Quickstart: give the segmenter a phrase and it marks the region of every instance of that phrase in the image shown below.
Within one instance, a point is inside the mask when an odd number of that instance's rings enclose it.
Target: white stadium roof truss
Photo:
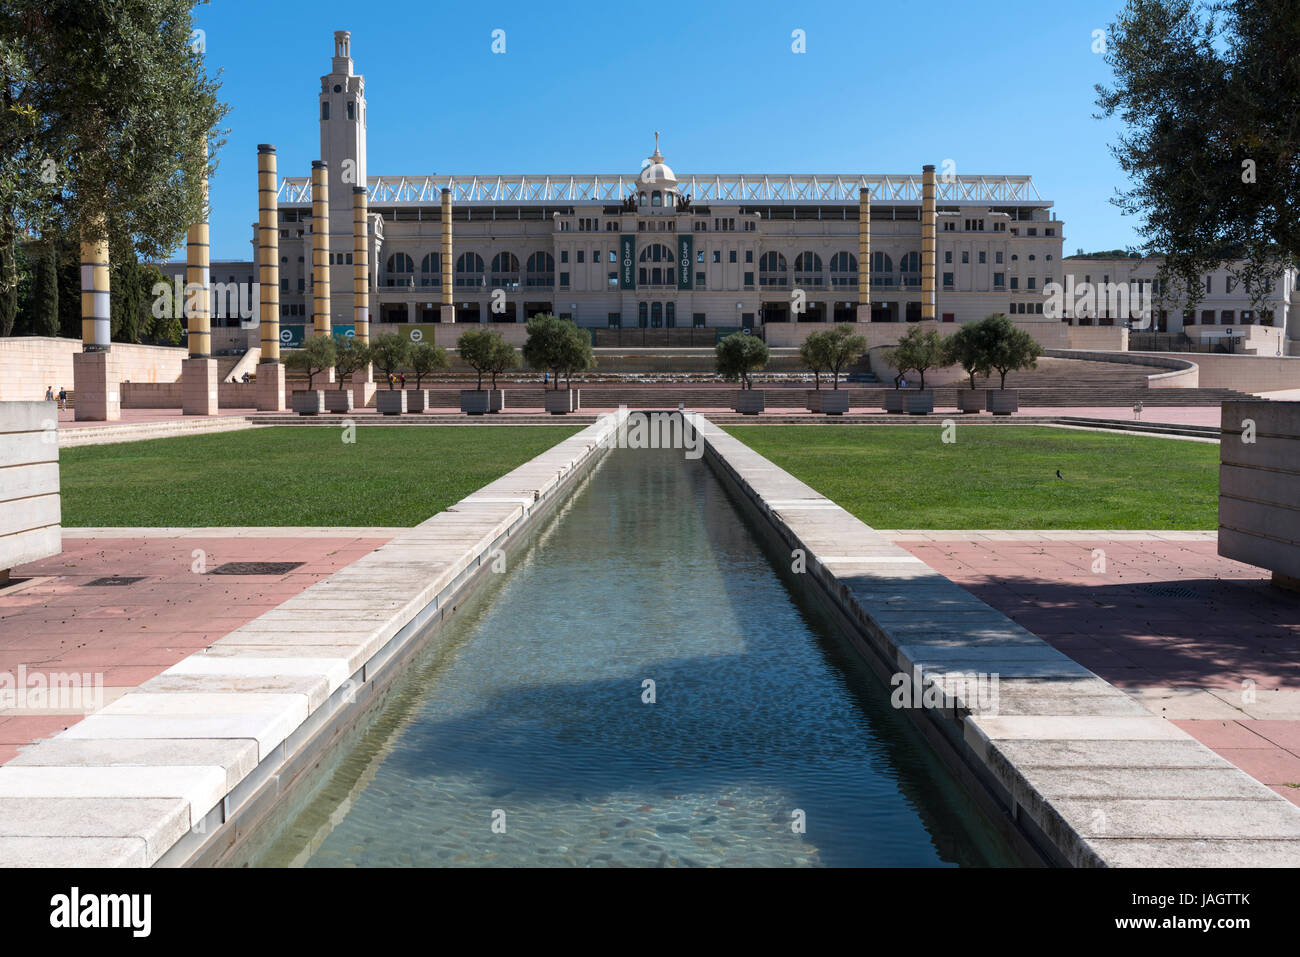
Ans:
[[[451,190],[453,203],[476,205],[620,203],[641,186],[635,175],[515,175],[372,177],[367,185],[371,205],[438,205],[443,187]],[[688,194],[694,204],[857,203],[860,188],[870,188],[873,202],[921,203],[922,180],[919,175],[780,174],[689,175],[679,183],[679,193]],[[1046,205],[1029,176],[954,176],[946,180],[941,174],[936,182],[936,201],[941,204],[1023,204]],[[279,203],[289,205],[310,204],[310,177],[285,177],[280,184]]]

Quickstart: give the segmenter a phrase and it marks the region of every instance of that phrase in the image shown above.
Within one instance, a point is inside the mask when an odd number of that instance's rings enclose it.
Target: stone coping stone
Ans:
[[[24,749],[0,769],[0,822],[9,806],[15,813],[0,825],[0,866],[150,866],[200,823],[268,759],[282,760],[281,747],[299,728],[324,722],[335,692],[359,677],[367,663],[424,611],[460,587],[464,574],[490,558],[491,549],[513,531],[579,467],[608,446],[607,439],[626,412],[611,414],[412,529],[394,530],[391,541],[196,653],[54,737]]]
[[[945,737],[1014,820],[1029,820],[1025,831],[1059,862],[1075,866],[1300,866],[1300,809],[1166,720],[1151,714],[1137,702],[921,562],[890,561],[908,554],[882,534],[780,469],[700,414],[686,413],[705,440],[707,456],[769,522],[786,545],[823,557],[806,568],[849,620],[857,623],[880,660],[932,690],[929,718],[950,730]],[[997,540],[1180,537],[1177,533],[973,532]],[[968,533],[918,532],[905,534],[963,537]],[[996,676],[996,693],[979,681]]]

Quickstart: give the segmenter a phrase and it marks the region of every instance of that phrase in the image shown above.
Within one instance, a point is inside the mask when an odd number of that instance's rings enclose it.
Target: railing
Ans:
[[[466,175],[370,177],[367,184],[371,205],[437,205],[443,188],[449,189],[455,204],[547,204],[620,203],[643,187],[636,175]],[[694,204],[724,203],[763,204],[806,203],[858,203],[859,189],[870,189],[873,203],[921,203],[923,177],[919,174],[704,174],[685,177],[679,185],[680,192],[689,196]],[[1046,205],[1029,176],[958,176],[936,182],[936,199],[938,203]],[[286,177],[281,180],[278,199],[282,205],[309,205],[312,197],[310,177]]]

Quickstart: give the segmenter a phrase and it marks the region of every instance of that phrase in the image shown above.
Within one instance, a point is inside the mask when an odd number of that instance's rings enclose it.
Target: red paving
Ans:
[[[1276,689],[1293,693],[1300,689],[1300,597],[1270,586],[1265,571],[1217,556],[1215,541],[1114,540],[1103,537],[1073,541],[901,541],[902,545],[925,562],[1118,688],[1216,689],[1240,696],[1245,682],[1252,681],[1259,696]],[[1300,770],[1300,720],[1261,720],[1260,718],[1175,720],[1176,725],[1298,805]],[[1105,573],[1093,573],[1095,548],[1105,552]]]
[[[32,673],[69,673],[102,675],[104,690],[136,686],[384,544],[388,538],[233,537],[216,538],[65,538],[61,555],[14,570],[15,584],[0,590],[0,672],[17,677],[20,665]],[[0,765],[16,755],[18,747],[59,732],[80,719],[77,715],[12,716],[0,711]],[[233,576],[196,573],[196,550],[202,550],[203,568],[209,571],[226,562],[304,562],[300,568],[285,575]],[[117,586],[89,586],[92,581],[113,576],[143,578],[139,582]]]

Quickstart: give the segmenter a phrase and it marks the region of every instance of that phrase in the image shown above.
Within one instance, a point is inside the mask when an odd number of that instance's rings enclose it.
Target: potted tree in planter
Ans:
[[[476,390],[462,390],[460,396],[462,412],[472,415],[477,415],[500,412],[505,406],[504,392],[496,387],[496,376],[510,368],[518,367],[520,361],[517,351],[494,329],[473,329],[458,337],[457,347],[461,359],[475,371],[477,376]],[[492,382],[490,389],[483,390],[483,378],[485,374],[491,376]]]
[[[428,342],[421,342],[410,347],[408,362],[411,369],[416,378],[416,389],[407,391],[407,412],[423,413],[429,406],[428,392],[422,388],[422,378],[437,369],[446,369],[450,363],[445,349]]]
[[[961,326],[955,334],[945,340],[947,349],[945,364],[959,364],[969,377],[970,389],[957,389],[958,408],[963,413],[978,413],[985,409],[985,392],[976,389],[975,382],[976,373],[988,376],[987,351],[984,340],[984,330],[981,323],[968,323]]]
[[[504,390],[497,388],[497,376],[509,370],[517,368],[522,364],[518,351],[498,333],[493,332],[493,341],[486,370],[490,374],[492,382],[489,391],[489,413],[493,414],[501,412],[505,407],[505,399]],[[596,363],[593,354],[592,365]]]
[[[853,332],[852,326],[841,324],[830,330],[824,332],[826,357],[832,376],[833,387],[831,391],[823,394],[821,402],[821,411],[829,415],[840,415],[849,412],[849,396],[847,390],[838,390],[838,383],[842,369],[862,356],[867,350],[867,342],[866,338]]]
[[[920,326],[913,326],[899,341],[896,347],[886,352],[887,361],[901,372],[916,371],[919,377],[918,389],[913,391],[898,389],[891,395],[886,395],[886,409],[892,412],[906,412],[910,414],[927,414],[933,411],[934,403],[933,391],[925,389],[925,371],[941,366],[946,348],[937,330],[923,331]]]
[[[980,322],[986,327],[985,338],[988,355],[987,362],[989,367],[999,372],[1000,376],[999,390],[987,390],[988,409],[996,415],[1008,415],[1018,410],[1018,390],[1005,388],[1005,379],[1008,372],[1023,369],[1031,369],[1036,367],[1037,358],[1042,355],[1042,348],[1029,333],[1016,327],[1007,316],[995,313]]]
[[[594,364],[589,335],[570,320],[562,320],[550,314],[537,314],[527,322],[527,339],[523,348],[523,358],[533,369],[550,372],[554,380],[554,387],[545,394],[545,410],[553,414],[566,414],[580,409],[580,393],[570,388],[560,389],[560,377],[565,374],[571,381],[571,373],[589,368]]]
[[[326,412],[325,390],[315,390],[314,385],[314,376],[325,372],[335,366],[337,348],[333,336],[313,336],[306,339],[301,348],[289,353],[284,362],[288,368],[301,370],[308,375],[308,390],[296,390],[291,394],[292,410],[298,415],[314,415]]]
[[[728,381],[739,380],[742,388],[734,395],[732,407],[736,412],[753,415],[763,412],[765,405],[764,391],[753,389],[752,374],[764,368],[769,360],[770,354],[765,341],[753,335],[740,332],[725,337],[715,347],[717,373]]]
[[[387,333],[376,338],[370,348],[370,357],[375,366],[383,373],[389,389],[376,391],[376,405],[378,413],[386,415],[401,415],[407,411],[407,392],[396,388],[396,377],[408,362],[410,347],[409,341],[398,333]]]
[[[334,369],[338,388],[334,390],[327,390],[325,394],[326,410],[332,413],[351,413],[353,409],[353,393],[348,386],[352,374],[366,367],[369,363],[368,348],[351,337],[335,340],[335,354]]]
[[[800,361],[814,374],[814,390],[806,390],[806,408],[812,412],[823,412],[822,393],[820,386],[820,375],[829,367],[829,361],[827,332],[815,331],[808,335],[799,348]]]

